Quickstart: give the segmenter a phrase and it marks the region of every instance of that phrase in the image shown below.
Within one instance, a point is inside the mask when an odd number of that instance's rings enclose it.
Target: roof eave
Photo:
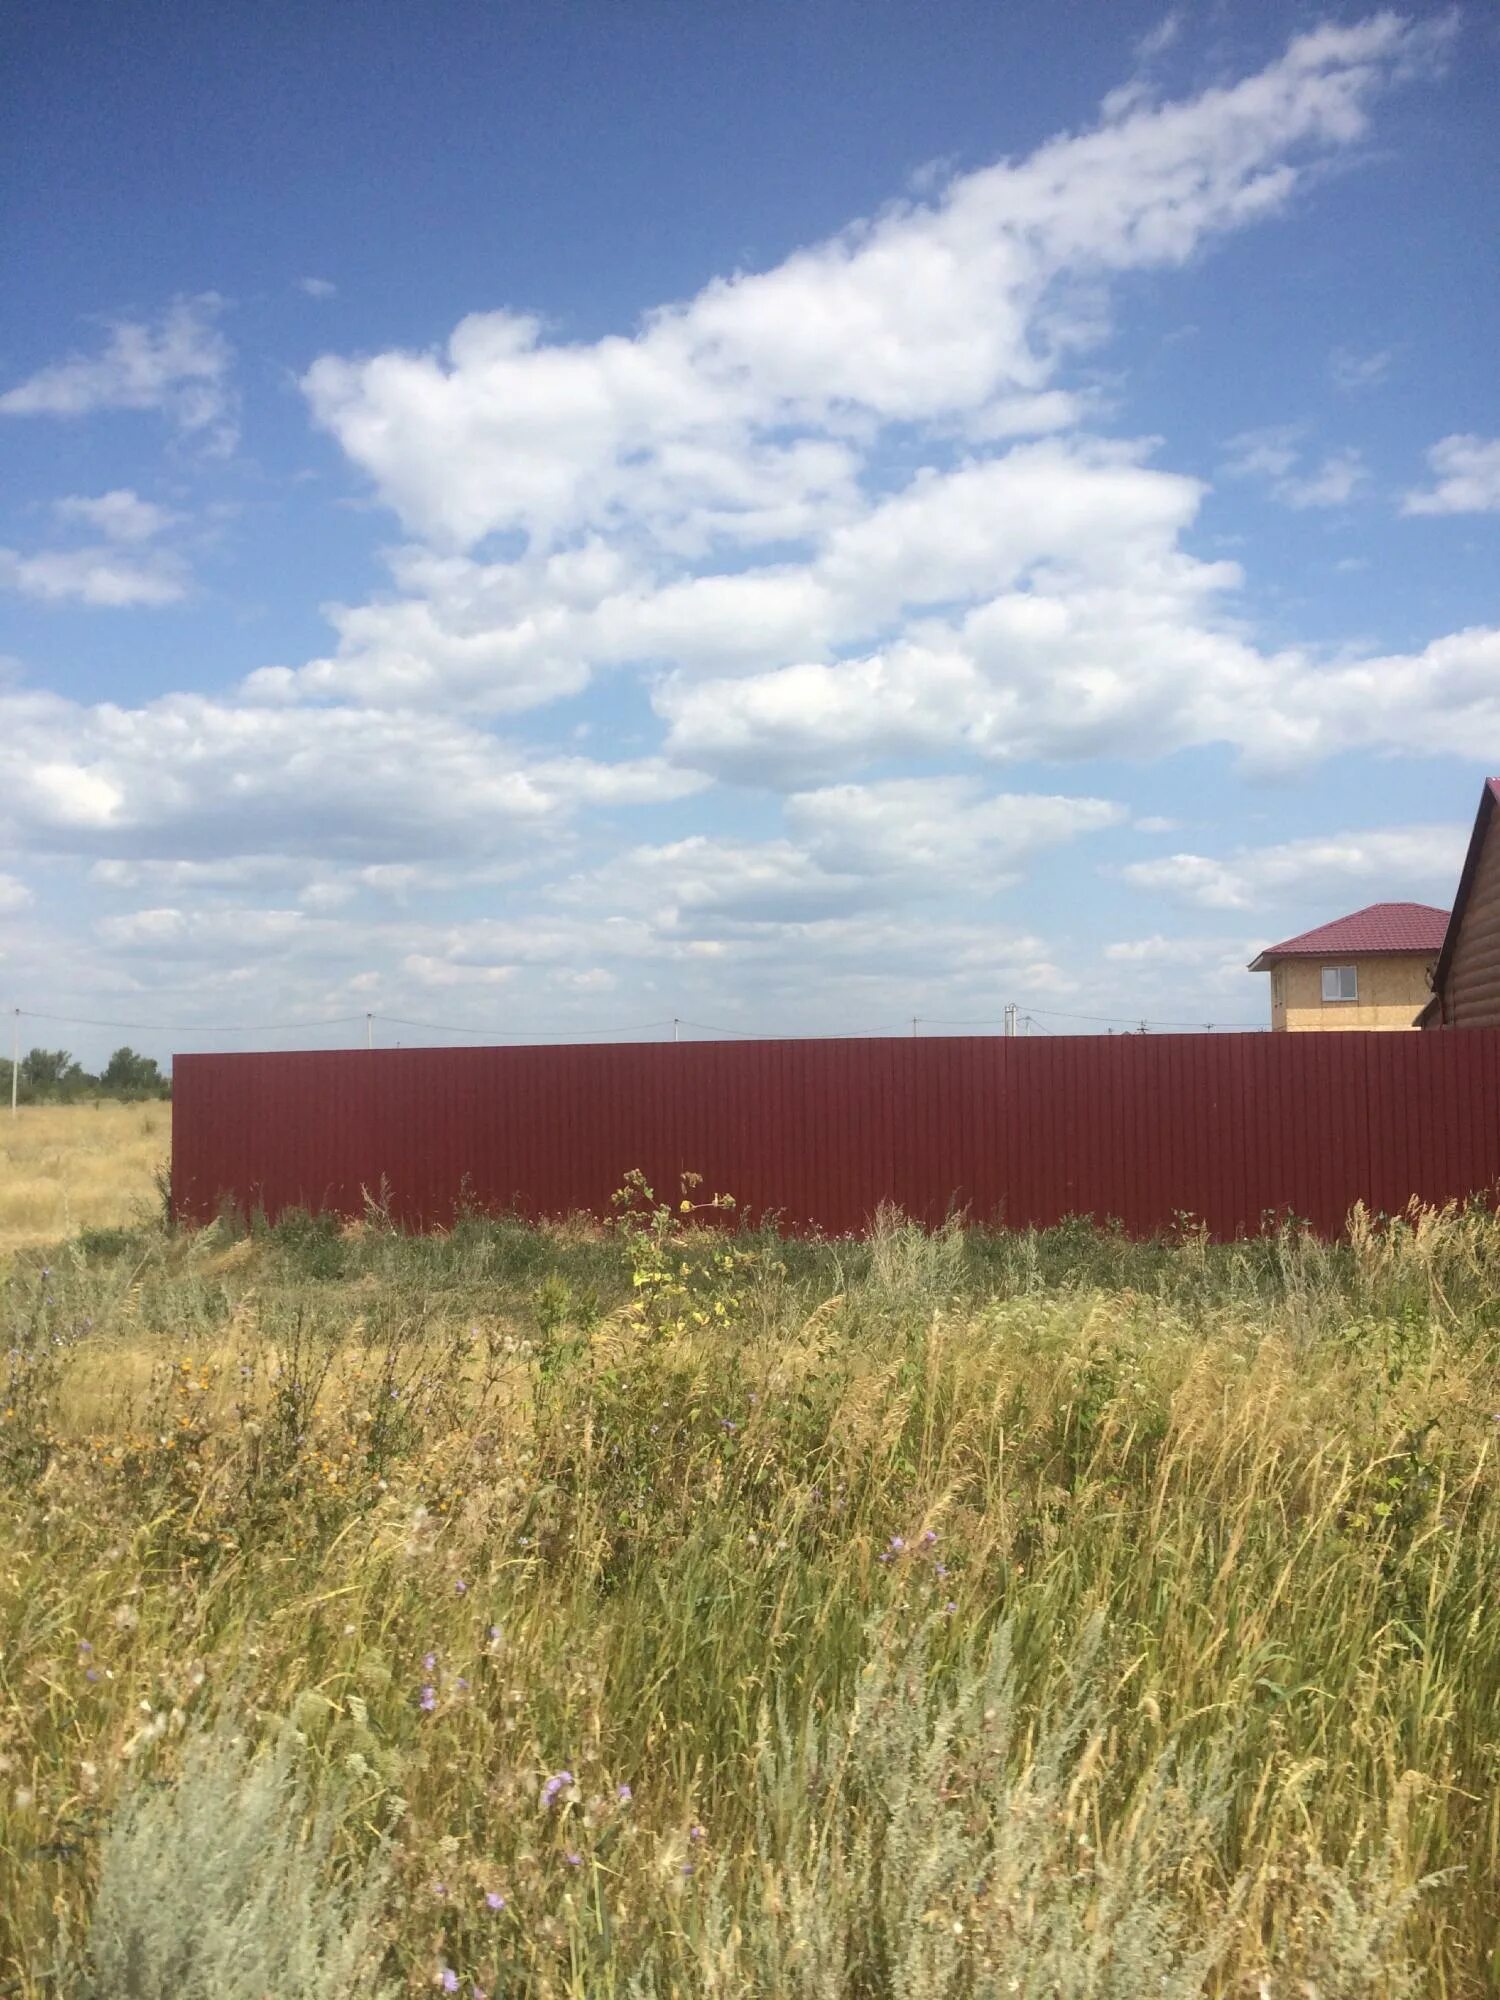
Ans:
[[[1269,948],[1261,952],[1248,968],[1252,972],[1268,971],[1280,964],[1298,960],[1327,960],[1402,956],[1421,959],[1434,958],[1438,949],[1434,946],[1345,946],[1333,945],[1292,951]]]

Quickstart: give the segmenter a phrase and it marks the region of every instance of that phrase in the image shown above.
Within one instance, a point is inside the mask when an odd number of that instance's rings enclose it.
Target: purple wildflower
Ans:
[[[437,1662],[435,1653],[429,1652],[423,1656],[422,1664],[425,1672],[432,1674],[435,1670]]]
[[[617,1788],[616,1796],[618,1803],[625,1805],[631,1803],[633,1796],[633,1791],[629,1783],[621,1783]]]
[[[491,1912],[499,1912],[505,1908],[506,1898],[497,1892],[491,1891],[486,1894],[485,1900],[486,1906]]]
[[[546,1779],[542,1793],[542,1802],[544,1809],[550,1809],[556,1802],[560,1793],[574,1782],[574,1777],[570,1770],[563,1769]]]
[[[690,1842],[697,1843],[705,1839],[705,1830],[702,1825],[695,1823],[689,1828],[688,1837]]]
[[[427,1685],[422,1688],[419,1705],[423,1713],[432,1713],[437,1707],[437,1695],[436,1690],[432,1685]]]
[[[461,1596],[466,1594],[468,1587],[467,1582],[462,1579],[455,1579],[454,1588],[456,1594]]]
[[[565,1860],[570,1867],[577,1867],[581,1865],[582,1858],[580,1854],[572,1851],[568,1851],[565,1856]]]
[[[457,1973],[450,1967],[444,1966],[441,1971],[440,1980],[443,1991],[450,1994],[458,1991],[460,1983]]]
[[[923,1546],[928,1547],[934,1546],[938,1539],[938,1535],[936,1530],[930,1528],[923,1532],[921,1540]]]

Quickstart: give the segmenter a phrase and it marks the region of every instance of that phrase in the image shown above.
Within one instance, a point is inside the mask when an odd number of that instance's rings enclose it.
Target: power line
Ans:
[[[438,1024],[381,1013],[373,1017],[384,1023],[415,1028],[424,1031],[513,1039],[541,1040],[558,1039],[567,1040],[582,1037],[639,1034],[654,1030],[670,1028],[675,1024],[670,1018],[615,1027],[593,1028],[573,1028],[562,1030],[536,1030],[511,1027],[503,1029],[486,1026],[460,1026],[456,1024]]]
[[[209,1034],[222,1035],[293,1032],[317,1028],[347,1025],[366,1018],[363,1014],[281,1023],[254,1023],[235,1026],[216,1023],[208,1026],[154,1022],[107,1020],[84,1017],[63,1016],[26,1009],[16,1009],[21,1018],[63,1025],[196,1035]]]
[[[1031,1017],[1035,1020],[1042,1016],[1052,1019],[1079,1021],[1100,1025],[1122,1025],[1136,1030],[1141,1026],[1143,1017],[1136,1015],[1125,1017],[1108,1017],[1043,1007],[1031,1010]],[[1202,1020],[1180,1021],[1146,1018],[1145,1026],[1202,1032],[1206,1029],[1264,1029],[1264,1023],[1230,1022],[1206,1023]],[[1003,1027],[1003,1019],[995,1017],[960,1019],[941,1017],[921,1017],[934,1026],[961,1027]]]
[[[854,1038],[905,1035],[909,1034],[912,1016],[907,1022],[854,1029],[847,1028],[833,1031],[826,1037],[804,1034],[786,1034],[767,1031],[747,1030],[681,1019],[679,1024],[683,1027],[695,1028],[701,1033],[720,1035],[727,1038],[778,1041],[792,1041],[814,1039],[850,1039]]]
[[[439,1023],[366,1010],[362,1013],[267,1023],[195,1024],[69,1016],[22,1008],[12,1010],[14,1018],[61,1025],[136,1032],[177,1034],[195,1039],[312,1032],[378,1022],[420,1031],[508,1042],[563,1042],[648,1035],[654,1032],[692,1030],[700,1035],[749,1040],[794,1041],[821,1038],[811,1034],[753,1030],[674,1017],[620,1025],[542,1030],[528,1027]],[[1028,1009],[1022,1018],[1033,1033],[1052,1034],[1046,1020],[1084,1023],[1097,1026],[1206,1032],[1222,1029],[1264,1031],[1264,1023],[1187,1021],[1100,1015],[1043,1007]],[[847,1039],[913,1035],[919,1028],[1000,1029],[1009,1025],[1008,1017],[911,1017],[902,1022],[832,1030],[828,1038]]]

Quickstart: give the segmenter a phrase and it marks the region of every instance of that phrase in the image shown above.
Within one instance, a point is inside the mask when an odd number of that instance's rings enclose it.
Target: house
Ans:
[[[1272,1025],[1273,1031],[1390,1030],[1414,1028],[1431,992],[1430,978],[1443,946],[1449,919],[1446,911],[1427,905],[1403,902],[1375,904],[1262,950],[1248,969],[1271,974]],[[1500,920],[1499,897],[1494,910]]]
[[[1432,980],[1433,993],[1418,1022],[1421,1027],[1500,1026],[1500,824],[1496,821],[1500,799],[1500,778],[1491,777],[1485,782],[1455,900]]]

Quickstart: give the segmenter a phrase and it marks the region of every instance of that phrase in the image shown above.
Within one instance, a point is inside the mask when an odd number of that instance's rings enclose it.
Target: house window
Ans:
[[[1357,1001],[1357,972],[1354,966],[1325,966],[1322,971],[1322,998],[1325,1003],[1352,1002]]]

